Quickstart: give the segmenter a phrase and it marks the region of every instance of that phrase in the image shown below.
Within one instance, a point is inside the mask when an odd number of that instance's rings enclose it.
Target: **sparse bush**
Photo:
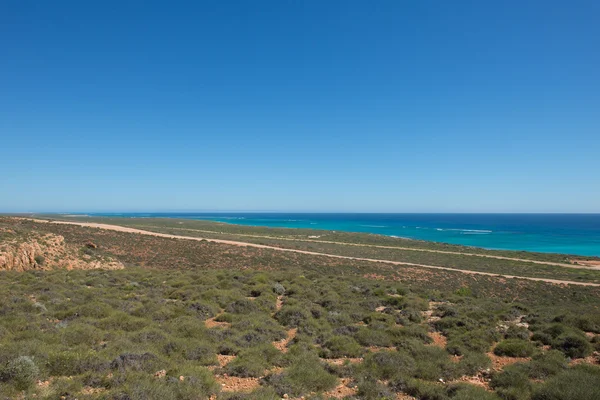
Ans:
[[[21,356],[10,361],[4,370],[0,370],[0,380],[7,381],[11,381],[18,390],[26,390],[32,386],[40,373],[39,369],[32,358],[27,356]]]
[[[390,399],[394,399],[395,397],[389,388],[384,385],[383,384],[371,379],[361,379],[358,384],[358,396],[360,399],[371,400]]]
[[[303,352],[293,358],[291,366],[282,373],[267,377],[267,383],[273,387],[280,396],[286,395],[298,397],[307,393],[324,391],[333,387],[337,380],[335,376],[327,372],[320,363],[318,358],[314,354]]]
[[[51,375],[60,376],[78,375],[86,372],[103,370],[107,368],[108,363],[99,358],[97,354],[93,351],[69,350],[70,351],[54,352],[48,353],[47,366],[48,370]]]
[[[463,355],[458,364],[461,374],[466,375],[476,375],[477,373],[490,367],[491,361],[487,355],[482,353],[472,352],[468,352]]]
[[[272,287],[273,292],[278,295],[284,295],[286,291],[284,286],[280,283],[274,283]]]
[[[295,306],[284,306],[275,316],[276,318],[282,325],[290,327],[297,327],[303,322],[308,321],[309,317],[305,310],[299,307]]]
[[[381,351],[379,352],[371,353],[366,356],[362,365],[362,370],[369,374],[370,374],[379,379],[385,380],[390,379],[397,375],[405,376],[406,377],[411,376],[415,373],[416,367],[415,361],[410,354],[403,352],[396,351],[392,352],[388,351]]]
[[[512,397],[514,393],[522,393],[522,397],[517,397],[517,399],[528,398],[527,394],[531,392],[532,385],[529,378],[526,364],[518,363],[506,367],[500,372],[495,373],[492,377],[490,384],[494,389],[503,389],[500,392]]]
[[[484,388],[478,387],[468,384],[456,384],[451,386],[447,389],[447,393],[450,399],[455,400],[502,400],[496,394],[488,392]]]
[[[533,379],[541,379],[543,380],[555,375],[567,369],[568,365],[567,361],[562,353],[556,350],[550,350],[548,352],[535,356],[531,362],[527,364],[529,369],[529,376]]]
[[[348,336],[333,336],[324,343],[323,348],[324,346],[323,356],[329,358],[352,357],[358,357],[362,354],[363,350],[361,346],[352,338]]]
[[[224,370],[230,375],[242,377],[260,377],[264,375],[264,372],[275,364],[278,363],[281,358],[281,353],[270,344],[268,344],[245,350],[239,354],[239,356],[225,366]]]
[[[505,338],[508,339],[513,339],[528,340],[530,335],[529,334],[529,330],[526,328],[521,326],[511,325],[510,325],[507,330],[505,334]]]
[[[226,308],[226,312],[234,314],[249,314],[258,311],[258,307],[254,303],[252,300],[244,299],[240,299],[232,302]]]
[[[535,346],[531,342],[523,340],[517,339],[506,339],[497,344],[494,350],[494,354],[499,356],[520,357],[528,357],[532,355],[535,351]]]
[[[534,392],[532,398],[534,400],[581,400],[600,399],[600,368],[595,366],[577,366],[552,377],[543,384],[537,387]]]
[[[569,357],[574,358],[582,358],[588,356],[592,351],[592,347],[589,341],[583,336],[575,334],[563,334],[558,337],[553,343],[553,347],[561,351]]]

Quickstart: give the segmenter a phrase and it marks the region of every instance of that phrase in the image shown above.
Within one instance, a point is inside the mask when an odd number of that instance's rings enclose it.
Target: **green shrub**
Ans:
[[[529,341],[518,339],[506,339],[497,344],[494,350],[494,354],[499,356],[520,357],[528,357],[532,355],[535,351],[535,346]]]
[[[491,332],[481,329],[465,331],[467,332],[455,333],[451,332],[451,335],[446,347],[448,352],[455,355],[462,355],[471,352],[478,352],[483,353],[488,351],[492,344],[495,338]]]
[[[529,379],[527,365],[522,363],[517,363],[506,367],[500,372],[494,373],[490,382],[490,386],[496,389],[507,389],[506,393],[513,392],[521,392],[525,395],[531,391],[532,385]]]
[[[455,400],[500,400],[500,397],[493,393],[488,392],[483,388],[475,386],[468,384],[456,384],[451,386],[447,389],[447,393],[450,399]]]
[[[577,366],[552,377],[543,384],[536,388],[532,397],[533,400],[583,400],[600,399],[600,368],[595,366]]]
[[[408,377],[414,375],[416,368],[415,361],[410,354],[400,351],[378,351],[380,352],[371,353],[366,356],[361,366],[361,370],[379,379],[387,380],[397,375]]]
[[[52,352],[48,355],[47,364],[48,371],[51,375],[60,376],[78,375],[85,372],[105,370],[108,366],[108,363],[99,358],[97,354],[93,351],[69,350],[70,351]]]
[[[357,341],[364,346],[369,346],[390,347],[393,343],[392,337],[387,330],[383,329],[373,329],[370,327],[360,327],[358,332],[354,335]]]
[[[491,363],[490,358],[486,354],[474,352],[468,352],[463,355],[458,364],[461,374],[466,375],[476,375],[477,373],[490,367]]]
[[[592,347],[590,343],[584,336],[575,334],[563,334],[558,337],[553,343],[553,347],[561,351],[569,357],[574,358],[583,358],[589,355],[592,351]]]
[[[259,377],[263,376],[265,371],[281,360],[282,355],[277,349],[270,344],[247,349],[243,351],[232,361],[225,366],[224,370],[230,375],[241,377]]]
[[[275,283],[272,285],[272,289],[275,294],[280,295],[284,295],[286,291],[284,286],[280,283]]]
[[[592,332],[600,335],[600,317],[599,313],[581,315],[575,318],[575,322],[574,323],[576,327],[586,332]]]
[[[404,392],[419,399],[428,400],[447,400],[449,399],[444,386],[438,383],[427,382],[416,379],[406,379],[408,380],[394,382],[394,387],[398,388],[402,388]]]
[[[342,336],[336,335],[327,340],[323,345],[324,349],[322,356],[329,358],[352,357],[358,357],[362,354],[363,350],[361,346],[352,338],[348,336]]]
[[[63,344],[70,347],[79,345],[92,346],[101,340],[102,336],[99,330],[87,324],[75,323],[67,326],[65,329],[61,331]]]
[[[280,400],[281,398],[273,388],[267,387],[262,387],[257,389],[250,393],[234,393],[224,394],[224,399],[229,400]]]
[[[130,332],[136,331],[141,329],[145,327],[148,323],[148,321],[144,319],[135,317],[123,312],[116,312],[111,314],[107,317],[101,320],[99,320],[96,324],[99,328],[107,331],[120,330]]]
[[[335,376],[327,372],[320,363],[318,358],[315,354],[303,352],[292,359],[292,363],[290,367],[280,374],[269,376],[266,381],[273,387],[280,396],[286,395],[299,397],[304,394],[312,392],[319,392],[327,390],[335,386],[337,380]]]
[[[191,317],[180,317],[173,321],[172,326],[174,327],[173,331],[174,335],[181,338],[198,339],[202,339],[207,336],[206,331],[206,327],[203,321],[197,318]]]
[[[371,379],[361,379],[358,383],[358,392],[357,394],[360,399],[371,400],[390,399],[394,399],[395,397],[389,388],[388,388],[381,383]]]
[[[516,339],[527,340],[529,339],[530,333],[528,329],[522,326],[510,325],[507,330],[505,334],[505,338],[508,339]]]
[[[297,327],[303,322],[308,321],[309,317],[305,310],[297,306],[284,306],[275,316],[278,322],[285,326],[292,327]]]
[[[229,313],[222,313],[218,315],[217,315],[214,320],[218,322],[223,322],[232,323],[234,319],[234,315]]]
[[[18,390],[27,390],[32,386],[40,373],[39,369],[31,357],[25,356],[21,356],[13,360],[12,359],[3,370],[0,370],[0,380],[7,381],[11,381]]]
[[[254,303],[252,300],[246,299],[238,299],[229,304],[226,308],[226,311],[233,314],[249,314],[258,311],[258,307]]]
[[[549,377],[557,374],[568,368],[568,364],[567,361],[562,353],[556,350],[551,350],[542,354],[535,356],[531,362],[527,364],[529,368],[529,374],[530,378],[543,380]]]
[[[217,364],[218,361],[216,355],[216,351],[214,347],[210,345],[202,343],[196,343],[194,340],[194,345],[188,348],[184,352],[184,356],[186,360],[194,361],[204,366]]]

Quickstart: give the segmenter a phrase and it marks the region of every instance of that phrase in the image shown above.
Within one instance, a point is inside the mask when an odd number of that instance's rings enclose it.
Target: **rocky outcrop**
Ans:
[[[3,230],[0,240],[0,270],[26,271],[31,270],[47,270],[59,268],[74,269],[122,269],[123,265],[119,261],[104,257],[80,256],[77,246],[68,246],[62,236],[53,234],[37,235],[30,235],[26,237],[19,236]]]

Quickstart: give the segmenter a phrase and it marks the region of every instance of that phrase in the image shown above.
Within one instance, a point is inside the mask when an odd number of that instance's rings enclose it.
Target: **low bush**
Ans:
[[[338,378],[326,371],[320,363],[318,357],[312,353],[303,352],[293,358],[291,365],[283,373],[267,377],[266,381],[273,387],[280,396],[287,394],[290,396],[298,397],[304,394],[312,392],[320,392],[330,389],[335,386]]]
[[[600,368],[596,366],[585,366],[581,365],[562,372],[550,378],[544,383],[536,388],[532,396],[532,400],[583,400],[600,399]]]
[[[48,353],[47,364],[48,371],[51,375],[58,376],[63,376],[78,375],[87,372],[101,371],[108,368],[108,362],[107,362],[99,357],[96,352],[89,350],[74,350],[54,352]]]
[[[263,376],[265,371],[281,361],[282,356],[280,352],[270,344],[268,344],[242,351],[236,358],[224,367],[224,371],[230,375],[241,377],[259,377]]]
[[[474,352],[468,352],[463,355],[458,364],[459,370],[462,375],[475,375],[479,372],[488,368],[491,366],[491,360],[486,354]]]
[[[499,396],[493,393],[488,392],[483,388],[475,386],[468,384],[457,384],[449,387],[447,390],[448,397],[453,400],[502,400]]]
[[[309,317],[307,313],[304,309],[297,306],[284,306],[275,316],[278,322],[285,326],[292,327],[297,327],[303,322],[308,321]]]
[[[10,381],[19,390],[26,390],[32,386],[40,373],[39,368],[31,357],[25,356],[21,356],[10,361],[6,367],[0,370],[0,381]]]
[[[505,339],[496,345],[494,349],[494,354],[499,356],[520,357],[528,357],[533,355],[535,351],[535,346],[529,341],[518,339]]]
[[[585,336],[571,333],[569,334],[564,334],[557,337],[553,343],[552,347],[563,352],[567,356],[573,358],[583,358],[587,356],[592,353],[592,346]]]
[[[416,367],[415,361],[410,354],[400,351],[378,351],[380,352],[371,353],[366,356],[361,366],[361,370],[379,379],[386,380],[398,376],[410,377],[415,373]]]
[[[324,344],[323,349],[322,356],[326,358],[355,357],[359,357],[362,353],[363,349],[352,337],[336,335],[327,340]]]
[[[530,333],[528,329],[522,326],[510,325],[507,330],[505,334],[505,338],[508,339],[515,339],[528,340],[530,336]]]
[[[531,392],[532,384],[529,378],[527,365],[522,363],[517,363],[506,367],[500,372],[494,373],[490,382],[490,386],[496,389],[503,389],[504,394],[505,393],[519,392],[525,395]]]
[[[357,394],[360,399],[371,400],[390,399],[394,399],[395,397],[390,389],[380,382],[372,379],[362,379],[358,382],[357,389]]]
[[[225,310],[229,313],[236,314],[249,314],[258,311],[258,308],[254,302],[254,301],[247,299],[240,299],[234,301],[227,306]]]
[[[535,356],[531,362],[527,364],[529,369],[529,374],[530,378],[544,380],[551,376],[553,376],[567,369],[568,365],[567,361],[562,353],[556,350],[551,350],[542,354]]]

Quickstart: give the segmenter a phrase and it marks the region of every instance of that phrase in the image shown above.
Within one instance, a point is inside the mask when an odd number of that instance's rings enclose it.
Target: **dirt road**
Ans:
[[[235,234],[187,228],[169,227],[167,229],[216,234],[228,234],[237,236],[289,241],[294,241],[316,243],[330,244],[347,246],[364,247],[410,251],[436,253],[455,255],[472,256],[477,257],[526,262],[543,265],[559,266],[567,268],[580,269],[600,270],[600,262],[590,261],[586,261],[590,265],[562,263],[550,261],[545,261],[526,259],[489,254],[462,252],[416,248],[397,246],[390,246],[370,244],[354,243],[320,240],[299,238],[295,238],[272,236],[235,233]],[[152,228],[163,229],[168,227],[152,226],[147,227]]]
[[[468,270],[439,266],[412,263],[406,262],[337,255],[303,250],[291,249],[259,244],[221,239],[206,238],[168,234],[148,231],[135,228],[106,224],[69,221],[52,221],[39,219],[23,218],[22,219],[40,223],[48,223],[72,225],[138,234],[167,238],[200,241],[206,241],[230,245],[251,247],[284,252],[289,252],[334,258],[352,260],[418,267],[424,268],[459,272],[463,273],[508,278],[515,278],[528,280],[545,282],[554,284],[590,286],[600,287],[600,284],[596,283],[569,281],[546,278],[540,278],[510,275],[505,275],[493,273]],[[506,258],[507,259],[531,262],[531,260]],[[448,252],[453,254],[472,255],[470,254]],[[447,253],[443,251],[428,250],[436,252]],[[495,258],[505,259],[505,257],[496,256]],[[548,264],[550,263],[536,262],[543,264]]]

